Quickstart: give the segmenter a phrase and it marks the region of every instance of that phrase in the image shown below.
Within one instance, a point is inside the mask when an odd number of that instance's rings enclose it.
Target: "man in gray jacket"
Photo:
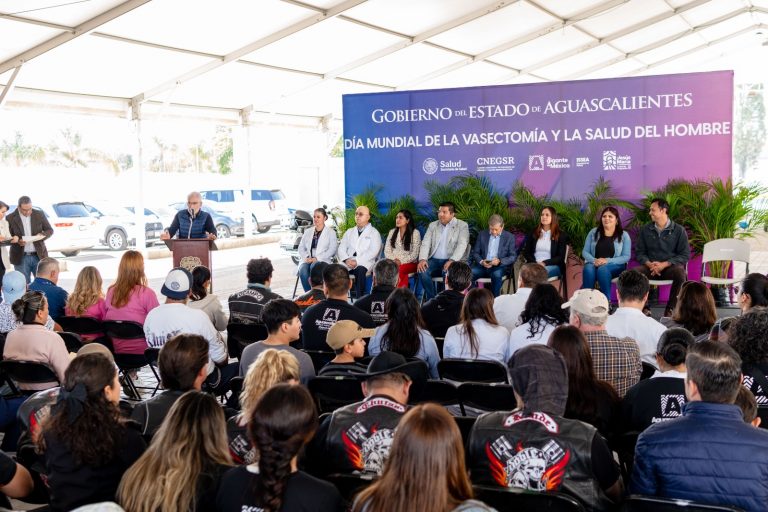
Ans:
[[[427,301],[435,296],[436,292],[432,278],[444,275],[454,261],[460,261],[465,259],[469,248],[469,232],[467,223],[455,217],[455,205],[451,201],[439,204],[438,219],[430,224],[421,244],[417,269]]]
[[[664,316],[670,316],[676,304],[679,291],[686,278],[686,265],[690,257],[690,250],[686,231],[683,226],[672,221],[668,216],[669,204],[664,198],[653,198],[649,211],[652,222],[644,226],[638,234],[636,254],[635,258],[642,265],[636,269],[650,279],[673,280]]]

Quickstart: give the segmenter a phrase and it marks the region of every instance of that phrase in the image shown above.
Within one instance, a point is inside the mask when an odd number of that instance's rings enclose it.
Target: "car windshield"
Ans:
[[[83,203],[57,203],[53,205],[54,211],[58,217],[62,218],[85,217],[89,217],[89,214]]]

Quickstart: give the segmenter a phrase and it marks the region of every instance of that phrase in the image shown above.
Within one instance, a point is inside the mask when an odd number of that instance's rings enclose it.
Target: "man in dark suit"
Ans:
[[[31,199],[27,196],[21,196],[18,201],[18,206],[16,210],[7,216],[11,237],[18,237],[18,241],[10,246],[10,261],[14,266],[15,270],[19,271],[25,276],[26,282],[30,283],[30,275],[35,276],[39,260],[48,256],[45,240],[53,235],[53,230],[46,217],[42,211],[33,209]],[[42,236],[42,238],[33,242],[25,242],[23,237],[32,237],[35,236]]]
[[[503,278],[517,257],[514,236],[509,232],[504,230],[504,224],[501,215],[494,214],[489,219],[489,230],[480,232],[471,253],[473,281],[485,277],[491,277],[491,288],[495,297],[501,293]]]

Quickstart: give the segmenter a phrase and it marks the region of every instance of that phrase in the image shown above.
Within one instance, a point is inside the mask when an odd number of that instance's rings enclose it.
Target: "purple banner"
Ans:
[[[343,99],[346,195],[352,195],[371,185],[384,185],[383,201],[408,193],[423,201],[427,199],[423,186],[426,180],[447,181],[458,174],[473,173],[487,175],[501,190],[508,191],[516,180],[521,180],[537,194],[549,194],[562,199],[582,196],[600,175],[608,178],[621,198],[636,199],[642,191],[663,186],[670,178],[731,177],[732,162],[733,71],[484,87],[347,95]]]

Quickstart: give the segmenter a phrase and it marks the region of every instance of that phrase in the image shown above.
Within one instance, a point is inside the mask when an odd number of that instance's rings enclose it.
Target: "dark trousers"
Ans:
[[[649,268],[644,265],[632,268],[646,275],[649,279],[662,280],[672,280],[672,283],[667,304],[665,308],[664,316],[669,316],[675,307],[680,290],[687,277],[685,267],[679,264],[675,264],[665,268],[658,276],[651,276],[651,272]]]
[[[355,299],[358,299],[366,295],[367,291],[367,275],[368,269],[359,265],[352,269],[349,270],[350,275],[355,275],[354,287],[354,291]]]

